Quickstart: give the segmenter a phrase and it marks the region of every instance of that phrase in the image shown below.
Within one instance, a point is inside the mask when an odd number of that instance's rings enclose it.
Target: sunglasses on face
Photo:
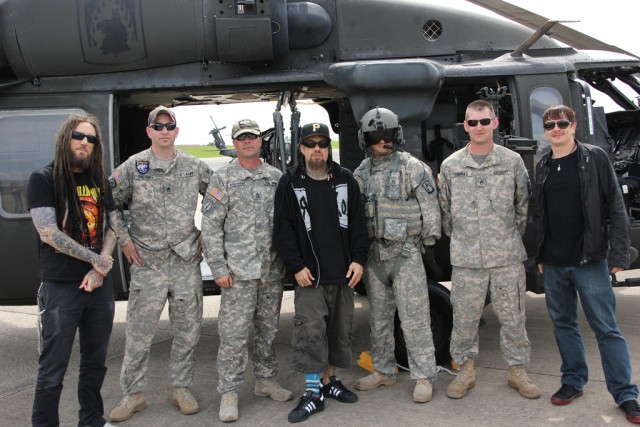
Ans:
[[[308,140],[310,141],[304,141],[300,143],[303,145],[309,148],[315,148],[316,146],[322,148],[322,149],[327,148],[330,146],[330,141],[325,140],[319,141],[312,141]]]
[[[165,126],[168,131],[173,131],[176,127],[176,123],[171,122],[169,123],[154,123],[148,126],[151,128],[157,131],[162,131]]]
[[[245,133],[245,134],[238,135],[235,139],[240,141],[244,141],[245,139],[254,140],[259,137],[257,135],[249,133]]]
[[[383,142],[388,143],[394,143],[397,139],[397,129],[390,129],[388,130],[367,132],[364,134],[365,138],[369,144],[376,144],[382,140]]]
[[[557,123],[558,128],[563,129],[563,130],[568,128],[571,124],[571,122],[567,120],[559,120],[555,121],[548,121],[543,124],[544,129],[548,131],[550,131],[554,129]]]
[[[86,138],[88,143],[95,144],[98,142],[98,138],[96,136],[92,135],[88,135],[81,132],[75,131],[74,130],[71,134],[71,138],[75,140],[81,141],[85,138]]]
[[[478,120],[472,119],[466,120],[467,125],[471,127],[475,127],[479,124],[483,126],[487,126],[490,125],[493,119],[489,118],[485,118],[483,119]]]

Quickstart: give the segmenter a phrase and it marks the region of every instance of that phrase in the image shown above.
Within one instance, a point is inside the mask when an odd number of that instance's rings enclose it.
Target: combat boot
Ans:
[[[518,390],[520,395],[529,399],[536,399],[540,397],[541,393],[537,385],[532,382],[528,377],[524,368],[524,365],[514,365],[509,368],[508,384],[509,386]]]
[[[432,400],[432,384],[428,380],[424,379],[419,379],[416,383],[413,394],[413,401],[419,403],[423,403],[428,402]]]
[[[373,371],[372,373],[364,377],[357,380],[355,386],[356,389],[365,391],[374,389],[380,386],[385,385],[394,385],[396,382],[396,377],[394,373],[389,375],[381,373],[377,371]]]
[[[196,400],[187,388],[183,387],[174,387],[172,396],[171,403],[179,408],[180,412],[185,415],[189,415],[197,413],[199,410],[199,406]]]
[[[220,421],[227,422],[237,421],[239,417],[238,414],[238,398],[237,394],[234,390],[233,392],[228,392],[223,394],[221,398],[219,413],[219,417]]]
[[[134,413],[146,409],[147,405],[144,392],[139,392],[128,395],[125,395],[119,403],[111,412],[109,417],[111,422],[121,422],[127,420],[132,417]]]
[[[474,387],[476,379],[475,375],[474,362],[473,358],[468,358],[463,364],[457,377],[451,382],[447,388],[447,397],[454,399],[459,399],[467,395],[468,391]]]
[[[270,397],[272,400],[282,402],[287,401],[292,399],[293,395],[291,391],[285,389],[279,385],[273,377],[269,378],[257,378],[256,383],[254,388],[254,392],[255,396]]]

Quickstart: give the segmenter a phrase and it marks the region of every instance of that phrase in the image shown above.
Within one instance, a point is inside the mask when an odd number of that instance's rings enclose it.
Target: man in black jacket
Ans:
[[[301,128],[300,163],[298,167],[285,173],[279,182],[275,197],[274,240],[279,256],[283,259],[288,272],[295,277],[295,310],[292,342],[293,352],[293,370],[305,373],[306,391],[288,417],[290,422],[304,421],[311,415],[324,409],[324,397],[330,397],[345,403],[357,402],[357,395],[346,388],[335,375],[335,368],[349,368],[351,364],[351,329],[354,311],[353,288],[361,279],[369,245],[359,188],[352,174],[331,160],[331,140],[328,127],[320,123],[308,123]]]
[[[561,356],[562,387],[551,397],[551,403],[564,405],[581,396],[588,377],[584,345],[577,319],[577,302],[579,297],[586,317],[598,342],[607,388],[630,422],[640,423],[640,407],[637,402],[638,387],[631,383],[631,367],[628,348],[616,322],[615,299],[609,276],[628,268],[629,231],[627,215],[614,171],[606,153],[601,148],[580,143],[574,137],[576,122],[574,110],[562,105],[548,108],[542,115],[545,134],[551,145],[551,151],[543,156],[537,166],[535,195],[537,202],[536,217],[537,255],[539,271],[544,274],[544,285],[548,311],[554,323],[554,333]]]

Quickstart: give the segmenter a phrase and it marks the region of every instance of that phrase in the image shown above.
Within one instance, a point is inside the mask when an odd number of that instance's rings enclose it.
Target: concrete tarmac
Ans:
[[[354,404],[344,404],[328,398],[325,411],[312,416],[304,425],[385,426],[423,425],[440,426],[619,426],[630,425],[607,392],[595,339],[582,315],[580,325],[584,333],[590,371],[590,381],[583,396],[566,406],[554,406],[548,399],[560,386],[560,361],[543,295],[527,294],[527,329],[532,346],[531,363],[528,367],[529,376],[542,389],[542,399],[526,400],[507,385],[508,368],[502,358],[499,346],[499,324],[490,305],[485,309],[480,334],[480,353],[476,362],[477,384],[467,397],[457,401],[447,398],[445,391],[453,377],[445,372],[439,372],[432,402],[417,405],[411,399],[414,384],[406,372],[399,373],[397,385],[359,393],[359,401]],[[172,336],[166,309],[157,327],[149,363],[147,396],[148,408],[119,426],[209,426],[222,424],[218,419],[220,396],[216,391],[218,377],[215,362],[219,341],[217,327],[219,296],[206,296],[202,335],[196,353],[197,360],[195,382],[191,390],[200,403],[201,412],[185,417],[169,402],[171,390],[168,380],[168,363]],[[0,307],[0,426],[29,426],[37,367],[37,310],[35,306]],[[245,375],[246,383],[239,388],[240,419],[235,426],[287,426],[287,413],[295,406],[296,400],[282,403],[253,395],[254,378],[251,363]],[[640,380],[640,288],[617,288],[618,320],[630,348],[635,383]],[[279,382],[294,392],[296,399],[304,392],[304,375],[290,370],[293,305],[293,292],[286,291],[284,297],[276,346],[279,363]],[[121,398],[119,376],[125,341],[126,302],[118,302],[107,363],[108,370],[102,392],[107,415]],[[361,352],[369,349],[369,306],[366,296],[356,295],[352,367],[338,372],[346,386],[352,389],[356,379],[366,374],[356,363]],[[76,394],[79,354],[77,342],[66,377],[60,407],[61,426],[77,426],[78,404]]]

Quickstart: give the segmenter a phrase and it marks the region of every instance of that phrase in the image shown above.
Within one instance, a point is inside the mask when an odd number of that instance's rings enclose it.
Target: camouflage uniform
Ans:
[[[423,246],[432,246],[440,235],[440,213],[437,202],[435,185],[429,167],[407,153],[396,152],[382,159],[365,159],[354,173],[365,199],[365,214],[370,237],[375,237],[364,272],[364,279],[371,308],[370,326],[371,334],[371,354],[376,371],[387,374],[395,374],[396,365],[394,355],[394,314],[397,306],[407,346],[411,379],[426,379],[434,384],[436,376],[435,352],[430,325],[429,302],[425,271],[421,256]]]
[[[255,376],[260,379],[276,376],[277,365],[273,341],[277,335],[283,288],[284,267],[277,255],[272,243],[273,216],[275,191],[282,172],[264,163],[255,171],[246,170],[237,161],[218,170],[213,176],[202,206],[202,225],[206,258],[215,279],[230,274],[234,279],[233,287],[222,290],[218,324],[220,340],[217,362],[219,377],[218,391],[222,394],[233,391],[243,382],[243,376],[247,363],[247,347],[250,327],[253,323],[255,329],[253,359]]]
[[[439,199],[442,212],[443,232],[451,238],[452,288],[451,297],[454,321],[450,349],[454,361],[461,365],[470,357],[475,359],[478,352],[478,326],[489,287],[493,306],[501,324],[500,340],[503,354],[509,365],[528,364],[530,347],[525,328],[525,274],[522,261],[526,260],[526,252],[521,237],[525,232],[530,188],[527,171],[520,156],[510,150],[495,144],[493,149],[480,166],[470,155],[468,148],[456,152],[443,162],[439,178]]]
[[[121,385],[124,393],[128,395],[145,390],[146,384],[145,377],[154,330],[165,304],[168,298],[170,323],[174,336],[171,352],[170,369],[170,379],[173,387],[188,387],[193,383],[194,351],[199,338],[202,315],[202,279],[199,266],[203,256],[197,256],[200,231],[195,227],[194,216],[200,194],[204,194],[210,178],[211,170],[204,162],[180,150],[176,150],[176,156],[170,161],[160,161],[147,149],[131,157],[117,168],[109,179],[115,200],[119,203],[127,203],[131,214],[131,224],[128,230],[124,229],[118,230],[119,245],[123,245],[132,240],[144,264],[141,268],[131,264],[131,282],[127,314],[125,352],[121,374]]]

